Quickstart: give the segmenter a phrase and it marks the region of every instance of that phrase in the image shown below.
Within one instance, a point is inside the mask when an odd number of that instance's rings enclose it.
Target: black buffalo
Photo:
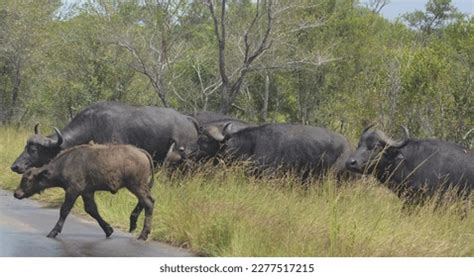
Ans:
[[[349,170],[361,173],[373,173],[379,181],[385,184],[402,199],[408,204],[417,204],[436,193],[442,195],[449,189],[454,189],[457,194],[464,197],[468,196],[474,184],[474,154],[458,144],[435,139],[412,139],[407,136],[399,141],[395,141],[388,137],[383,132],[376,130],[370,132],[370,126],[363,131],[356,152],[347,160],[346,165]]]
[[[249,123],[242,120],[218,113],[205,111],[197,112],[191,115],[198,121],[200,128],[200,132],[197,143],[199,147],[199,152],[195,152],[194,160],[205,161],[216,156],[220,148],[220,143],[223,139],[224,127],[226,127],[225,133],[229,135],[239,131],[248,127],[256,126],[255,124]]]
[[[55,134],[47,137],[40,135],[37,124],[35,128],[35,134],[29,138],[24,150],[11,167],[12,171],[20,173],[31,167],[38,167],[47,163],[62,150],[78,145],[86,144],[90,141],[100,144],[109,143],[131,144],[143,149],[152,155],[154,161],[158,163],[163,162],[171,146],[176,149],[182,149],[189,153],[181,153],[184,157],[197,148],[193,146],[196,142],[198,133],[198,123],[192,118],[169,108],[162,108],[147,106],[132,106],[115,102],[101,102],[87,107],[74,117],[70,123],[61,131],[55,128]]]
[[[319,175],[323,175],[329,168],[334,169],[337,174],[345,172],[344,162],[350,154],[351,150],[348,141],[341,135],[323,128],[310,126],[287,124],[267,124],[259,126],[245,128],[235,132],[228,133],[227,130],[231,129],[233,123],[229,123],[224,128],[222,133],[213,133],[207,134],[210,138],[221,144],[219,152],[224,155],[232,161],[239,160],[250,160],[258,171],[279,169],[285,171],[294,171],[305,180],[310,174]]]

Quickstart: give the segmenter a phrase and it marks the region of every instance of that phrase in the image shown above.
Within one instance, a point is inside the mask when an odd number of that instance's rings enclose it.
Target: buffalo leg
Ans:
[[[88,193],[81,196],[84,202],[84,207],[85,211],[97,221],[105,233],[107,238],[108,237],[113,233],[113,229],[100,215],[97,208],[93,193]]]
[[[130,216],[130,227],[129,232],[133,232],[136,229],[137,225],[137,220],[139,216],[143,209],[143,207],[139,202],[136,206],[132,212]]]
[[[152,220],[154,205],[154,199],[149,195],[150,194],[146,195],[143,201],[143,205],[145,210],[145,217],[144,226],[142,231],[138,238],[140,240],[145,240],[147,239],[151,229]]]
[[[139,202],[134,210],[134,212],[144,208],[145,210],[145,217],[143,229],[141,233],[138,238],[140,240],[146,240],[150,232],[151,228],[152,219],[154,204],[154,200],[148,187],[146,186],[128,186],[127,188],[137,197]],[[133,211],[132,214],[133,216]]]
[[[64,223],[78,196],[77,194],[73,193],[66,193],[65,198],[65,200],[61,207],[60,212],[60,217],[58,221],[54,227],[51,231],[47,236],[47,237],[51,238],[55,238],[59,232],[60,233],[61,233]]]

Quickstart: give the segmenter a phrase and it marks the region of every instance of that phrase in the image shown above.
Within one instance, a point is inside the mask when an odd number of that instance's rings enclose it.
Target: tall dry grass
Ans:
[[[157,198],[151,238],[189,248],[199,254],[213,256],[474,256],[474,217],[472,207],[466,219],[461,220],[455,203],[433,213],[433,205],[429,203],[410,214],[401,212],[401,201],[371,177],[340,184],[330,177],[312,182],[307,189],[302,189],[298,181],[291,177],[271,179],[248,177],[243,168],[220,165],[216,167],[207,166],[191,174],[169,174],[163,171],[157,172],[153,195]],[[8,127],[0,127],[0,186],[7,189],[14,189],[19,182],[20,177],[9,170],[11,163],[22,150],[29,131]],[[98,193],[97,201],[101,215],[115,227],[127,229],[129,215],[137,200],[125,189],[114,195],[104,192]],[[63,195],[60,190],[53,190],[35,197],[56,206],[61,203]],[[83,213],[79,200],[75,212]]]

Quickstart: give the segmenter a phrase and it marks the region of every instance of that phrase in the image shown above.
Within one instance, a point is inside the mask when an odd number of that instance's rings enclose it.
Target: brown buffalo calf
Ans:
[[[94,197],[95,191],[109,191],[114,194],[121,188],[125,187],[138,198],[138,202],[130,217],[130,231],[135,230],[137,219],[142,210],[145,209],[145,220],[143,230],[137,239],[146,240],[150,232],[154,203],[150,190],[153,184],[153,162],[151,156],[145,151],[130,145],[108,145],[90,144],[73,147],[62,152],[49,163],[39,168],[32,168],[24,173],[20,184],[13,195],[20,200],[29,197],[51,187],[62,187],[65,191],[65,200],[61,207],[59,221],[47,236],[54,239],[61,231],[66,218],[78,197],[81,196],[84,202],[85,211],[97,220],[108,238],[113,232],[112,227],[99,215]]]

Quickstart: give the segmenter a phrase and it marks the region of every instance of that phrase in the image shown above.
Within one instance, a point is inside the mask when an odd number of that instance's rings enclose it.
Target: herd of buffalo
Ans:
[[[23,174],[22,181],[13,196],[21,200],[50,187],[62,187],[67,195],[60,211],[60,219],[47,237],[54,237],[61,232],[64,222],[74,203],[79,196],[83,199],[86,212],[96,219],[108,238],[114,230],[99,214],[94,198],[95,191],[109,191],[114,193],[122,187],[126,188],[138,198],[138,202],[130,217],[130,232],[135,229],[138,216],[145,209],[145,224],[138,238],[146,240],[150,231],[154,202],[150,189],[153,184],[154,165],[175,165],[191,161],[197,164],[208,161],[216,157],[224,157],[230,161],[250,161],[255,174],[271,171],[285,172],[292,171],[304,181],[312,176],[321,176],[330,171],[340,178],[353,177],[355,173],[372,174],[401,198],[406,204],[417,204],[434,195],[442,195],[449,190],[457,197],[468,201],[474,182],[474,152],[460,145],[436,139],[415,139],[409,137],[408,130],[404,127],[405,137],[397,142],[371,126],[363,130],[357,149],[353,150],[344,136],[324,128],[294,124],[252,124],[220,114],[211,112],[201,112],[185,115],[172,109],[147,106],[132,106],[115,102],[100,102],[87,107],[74,117],[63,130],[54,129],[54,134],[47,136],[41,135],[37,124],[23,151],[10,168],[13,172]]]

